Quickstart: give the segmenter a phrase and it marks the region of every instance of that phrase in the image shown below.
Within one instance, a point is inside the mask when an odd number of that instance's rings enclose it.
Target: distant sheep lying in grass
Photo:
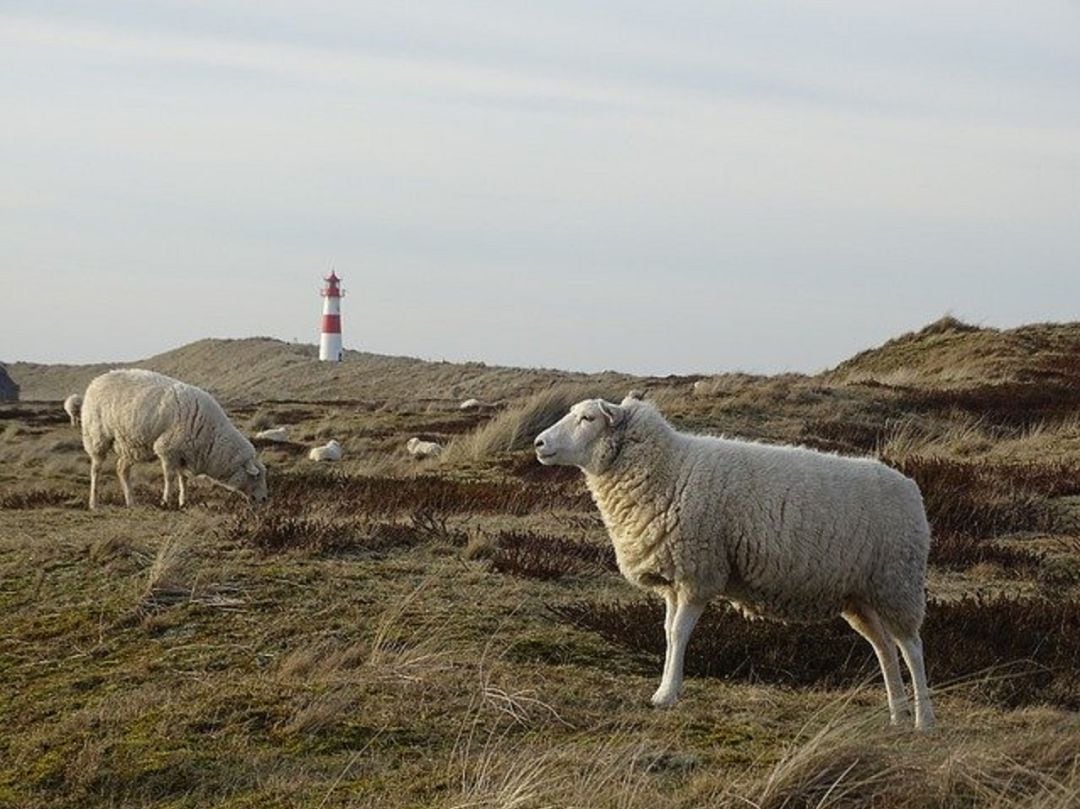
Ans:
[[[459,405],[459,409],[463,411],[488,409],[492,406],[475,398],[470,398],[465,400]]]
[[[308,458],[313,461],[324,461],[335,462],[341,460],[343,452],[340,443],[332,439],[326,444],[322,446],[312,448],[308,454]]]
[[[413,437],[407,442],[406,447],[409,454],[415,459],[420,460],[430,458],[436,458],[440,456],[443,450],[442,446],[436,442],[428,441],[424,441],[417,437]]]
[[[80,414],[83,398],[80,394],[75,393],[68,396],[63,403],[63,408],[69,417],[71,426],[79,426],[80,422]]]
[[[258,439],[282,443],[288,441],[288,427],[277,427],[275,428],[266,429],[256,433],[255,438]]]
[[[182,508],[186,500],[185,478],[192,475],[202,475],[257,502],[267,500],[266,470],[250,441],[237,430],[215,399],[202,389],[151,371],[134,369],[110,371],[94,379],[86,389],[82,409],[82,434],[84,447],[91,460],[90,509],[97,507],[97,489],[101,465],[111,448],[118,456],[116,469],[127,506],[133,505],[129,476],[133,462],[159,458],[164,475],[163,505],[169,505],[172,481],[175,476],[179,491],[179,504]]]
[[[667,652],[661,684],[651,700],[657,707],[675,704],[682,686],[685,646],[709,599],[720,595],[747,614],[800,622],[822,621],[839,614],[873,646],[884,675],[892,723],[898,723],[907,710],[896,647],[902,651],[914,685],[916,727],[927,730],[935,723],[925,676],[920,628],[925,614],[925,586],[929,530],[920,493],[914,482],[877,461],[827,455],[802,448],[756,444],[676,432],[651,404],[627,398],[619,406],[599,399],[579,402],[564,418],[535,438],[535,450],[542,465],[578,465],[611,536],[621,573],[631,582],[661,595],[666,601]]]

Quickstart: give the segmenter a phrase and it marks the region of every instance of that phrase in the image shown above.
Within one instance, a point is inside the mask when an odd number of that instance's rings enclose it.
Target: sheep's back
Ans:
[[[175,389],[175,381],[157,374],[146,372],[121,371],[108,373],[95,379],[86,390],[83,403],[84,433],[90,433],[92,437],[113,442],[119,451],[134,458],[145,458],[151,455],[154,442],[163,434],[177,427],[180,418],[178,398]]]
[[[713,441],[698,445],[701,452],[710,446],[722,473],[708,464],[698,464],[699,475],[710,480],[714,494],[699,498],[700,486],[686,486],[685,526],[710,532],[728,570],[727,594],[747,612],[794,620],[815,620],[835,615],[848,600],[921,602],[929,535],[921,499],[913,482],[872,459],[846,458],[797,448]],[[694,508],[703,512],[694,519]]]

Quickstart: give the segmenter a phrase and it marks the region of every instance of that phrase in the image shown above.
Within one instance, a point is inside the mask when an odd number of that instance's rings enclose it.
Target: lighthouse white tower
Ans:
[[[341,331],[340,300],[344,293],[339,286],[341,280],[333,270],[330,275],[324,278],[326,284],[320,294],[324,299],[319,352],[319,359],[323,361],[334,362],[342,361],[343,353]]]

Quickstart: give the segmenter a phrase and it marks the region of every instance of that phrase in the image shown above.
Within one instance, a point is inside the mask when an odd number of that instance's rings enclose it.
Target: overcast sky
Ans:
[[[662,2],[576,0],[388,3],[250,0],[101,2],[0,2],[0,359],[74,362],[137,359],[207,336],[317,340],[320,278],[332,265],[344,279],[343,329],[346,347],[440,359],[644,372],[818,370],[948,312],[990,326],[1080,318],[1080,2],[983,0]]]

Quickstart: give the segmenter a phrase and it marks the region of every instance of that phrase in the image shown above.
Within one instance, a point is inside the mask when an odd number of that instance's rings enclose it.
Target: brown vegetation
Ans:
[[[493,542],[493,550],[490,555],[492,568],[500,573],[544,580],[553,580],[569,575],[594,575],[617,570],[614,552],[610,544],[598,545],[528,532],[500,532]]]
[[[979,697],[1008,706],[1050,702],[1071,710],[1080,709],[1080,685],[1075,676],[1075,665],[1080,656],[1080,603],[1036,599],[984,598],[972,596],[951,602],[931,602],[923,632],[931,681],[937,685],[964,683]],[[687,650],[686,670],[689,675],[774,684],[828,687],[853,686],[876,675],[870,647],[841,620],[810,626],[747,620],[730,608],[711,609],[701,620]],[[662,602],[658,601],[606,602],[588,601],[552,606],[553,615],[579,627],[595,631],[612,643],[662,660],[664,651]]]
[[[205,341],[152,359],[151,366],[226,394],[234,420],[249,429],[288,423],[294,445],[259,445],[270,469],[271,503],[251,510],[230,492],[194,480],[185,510],[161,509],[158,465],[135,467],[137,508],[123,509],[114,476],[107,476],[104,509],[86,512],[86,458],[57,401],[0,406],[0,679],[5,731],[0,737],[0,805],[40,809],[98,807],[545,807],[684,809],[701,806],[1064,809],[1080,803],[1077,739],[1080,572],[1080,422],[1073,412],[1077,326],[1038,326],[999,332],[944,320],[817,377],[727,375],[646,380],[456,365],[354,354],[340,367],[316,363],[309,348],[267,340]],[[840,621],[808,627],[749,621],[714,603],[690,643],[687,689],[681,707],[659,713],[646,704],[662,664],[662,605],[632,591],[614,569],[612,549],[576,470],[539,467],[529,450],[532,434],[584,395],[621,396],[632,387],[645,388],[682,428],[879,456],[919,481],[934,525],[925,644],[941,727],[932,737],[885,730],[883,690],[868,645]],[[13,365],[28,390],[70,392],[98,369]],[[412,464],[401,449],[413,434],[455,440],[456,451],[440,461]],[[344,441],[347,456],[331,469],[305,460],[304,446],[331,437]],[[470,396],[501,403],[496,410],[463,414],[456,406]]]

